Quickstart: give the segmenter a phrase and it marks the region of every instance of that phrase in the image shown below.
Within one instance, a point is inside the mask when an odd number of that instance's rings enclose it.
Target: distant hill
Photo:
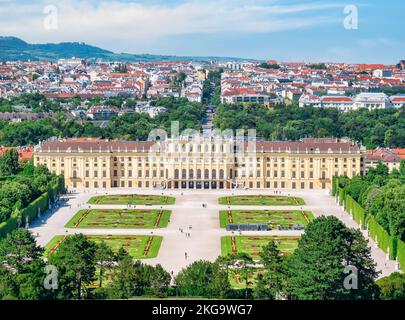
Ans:
[[[59,59],[75,57],[78,58],[91,60],[98,59],[109,61],[131,62],[166,61],[208,61],[212,60],[223,61],[246,61],[252,59],[247,59],[227,57],[208,57],[176,56],[141,54],[116,53],[93,46],[84,43],[72,42],[68,42],[55,44],[51,43],[45,44],[30,44],[16,37],[8,37],[0,36],[0,61],[55,61]]]

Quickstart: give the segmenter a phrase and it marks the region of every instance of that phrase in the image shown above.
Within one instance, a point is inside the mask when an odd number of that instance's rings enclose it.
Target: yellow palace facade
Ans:
[[[347,140],[325,139],[304,139],[292,142],[236,142],[232,140],[216,140],[211,138],[197,141],[186,139],[169,139],[163,142],[113,141],[94,139],[67,139],[42,142],[35,147],[34,160],[35,164],[46,165],[52,173],[63,174],[68,188],[107,189],[111,188],[192,189],[228,189],[239,188],[262,189],[330,189],[333,175],[345,175],[349,177],[363,174],[365,151],[362,146]]]

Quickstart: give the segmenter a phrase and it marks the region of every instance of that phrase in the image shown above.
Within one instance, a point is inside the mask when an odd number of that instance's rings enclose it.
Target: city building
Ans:
[[[405,156],[404,149],[399,149],[393,150],[386,148],[378,148],[374,150],[367,150],[366,154],[365,161],[366,168],[376,168],[379,162],[383,164],[389,168],[389,172],[391,172],[395,169],[399,170],[401,160],[405,160]]]
[[[394,108],[398,108],[398,109],[404,106],[405,106],[405,95],[395,95],[390,97],[391,103],[391,104]]]
[[[356,109],[365,108],[371,110],[369,111],[376,109],[383,109],[390,105],[390,102],[387,95],[383,93],[370,93],[366,92],[368,93],[361,93],[356,96],[354,100],[353,108]]]
[[[265,189],[326,189],[331,187],[332,177],[336,175],[346,175],[350,177],[363,174],[365,150],[362,146],[348,140],[326,139],[304,139],[293,142],[239,142],[232,139],[224,140],[210,137],[196,141],[189,138],[171,139],[162,142],[146,141],[113,141],[93,139],[70,139],[45,141],[35,147],[34,163],[46,165],[52,173],[65,175],[67,188],[115,188],[119,187],[132,188],[197,189],[223,189],[242,188]]]

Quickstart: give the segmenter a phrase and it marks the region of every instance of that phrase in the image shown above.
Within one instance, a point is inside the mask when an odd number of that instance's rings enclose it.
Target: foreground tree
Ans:
[[[4,239],[0,241],[0,299],[30,299],[35,300],[49,297],[49,292],[46,291],[43,284],[44,276],[45,278],[44,269],[45,265],[42,258],[43,249],[37,246],[33,237],[26,229],[17,229],[12,232]]]
[[[307,300],[362,299],[372,299],[377,297],[378,289],[374,282],[378,274],[375,270],[375,265],[371,257],[370,250],[360,231],[347,228],[344,224],[334,217],[320,217],[308,225],[299,243],[298,247],[290,258],[286,259],[286,285],[284,289],[286,295],[291,299]],[[357,270],[357,279],[353,276]]]
[[[106,241],[102,241],[101,243],[96,246],[95,259],[99,268],[99,287],[102,288],[103,284],[103,279],[105,271],[112,268],[114,264],[115,260],[115,256],[113,252],[109,246],[104,242]]]
[[[380,298],[384,300],[405,300],[405,275],[400,273],[396,272],[387,277],[382,278],[376,281],[376,282],[380,289]]]
[[[142,277],[141,266],[139,262],[134,263],[130,256],[127,256],[121,260],[118,265],[115,269],[112,278],[114,279],[108,289],[108,294],[110,298],[115,299],[127,299],[132,297],[136,295],[140,295],[141,289],[144,285]]]
[[[127,299],[136,296],[141,296],[146,294],[161,297],[168,296],[171,277],[169,273],[167,272],[159,265],[155,267],[145,265],[138,261],[133,261],[132,257],[128,256],[121,260],[115,269],[112,278],[112,282],[107,290],[109,297],[113,299]]]
[[[218,263],[213,263],[206,261],[196,261],[180,272],[175,279],[175,282],[178,287],[179,293],[181,296],[215,298],[225,298],[230,290],[230,284],[226,272],[220,267]]]
[[[259,255],[260,257],[260,261],[264,268],[263,272],[259,273],[257,277],[257,283],[255,287],[253,292],[254,298],[262,300],[264,299],[271,300],[275,299],[280,292],[282,287],[282,276],[283,258],[274,241],[272,239],[267,245],[263,247]]]
[[[57,292],[57,297],[60,299],[81,299],[84,286],[89,284],[94,280],[96,268],[96,261],[95,257],[96,251],[96,244],[92,241],[88,240],[84,235],[80,234],[78,235],[70,236],[61,244],[56,252],[50,257],[49,262],[57,267],[59,275],[59,288]]]

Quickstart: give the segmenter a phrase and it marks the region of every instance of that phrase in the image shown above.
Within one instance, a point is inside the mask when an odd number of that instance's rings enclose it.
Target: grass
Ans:
[[[90,198],[88,202],[89,204],[104,205],[171,205],[175,203],[175,198],[166,196],[154,195],[143,195],[129,194],[127,195],[111,195],[97,196]]]
[[[148,259],[157,257],[161,244],[163,238],[158,236],[153,236],[152,243],[148,252],[147,255],[144,255],[144,251],[146,247],[150,237],[148,236],[91,236],[87,236],[87,238],[97,243],[104,241],[116,254],[122,246],[127,251],[129,255],[135,259]],[[44,257],[49,257],[52,251],[57,251],[58,247],[66,238],[66,236],[55,236],[45,247]]]
[[[219,198],[219,204],[224,205],[239,205],[262,206],[288,206],[301,205],[305,205],[305,201],[301,198],[295,197],[282,196],[264,195],[244,195],[242,196],[223,197]]]
[[[225,210],[220,212],[220,228],[226,228],[226,225],[230,223],[239,224],[267,224],[271,227],[281,226],[284,227],[292,226],[298,224],[306,225],[314,219],[312,212],[307,211],[303,212],[299,210],[291,211],[283,211],[261,210],[231,210],[230,218],[228,215],[229,210]]]
[[[141,210],[127,209],[123,210],[115,209],[90,209],[88,210],[81,210],[66,224],[65,228],[77,228],[98,229],[102,228],[119,229],[143,229],[166,228],[170,219],[171,211],[165,210]]]
[[[233,237],[227,236],[221,238],[221,245],[222,255],[226,256],[233,253],[242,252],[249,254],[254,260],[259,260],[259,253],[261,252],[261,248],[266,245],[269,241],[274,240],[280,251],[283,255],[287,254],[291,254],[296,249],[298,245],[299,237],[283,236],[235,236],[236,252],[233,251],[232,238]]]

